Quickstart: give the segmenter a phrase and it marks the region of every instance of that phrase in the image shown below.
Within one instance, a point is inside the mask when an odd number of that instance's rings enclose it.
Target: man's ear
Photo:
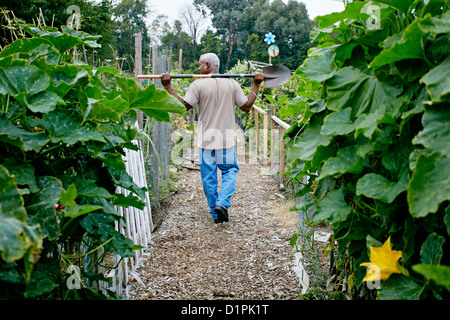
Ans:
[[[210,70],[211,66],[212,65],[208,62],[205,62],[206,68],[208,70]]]

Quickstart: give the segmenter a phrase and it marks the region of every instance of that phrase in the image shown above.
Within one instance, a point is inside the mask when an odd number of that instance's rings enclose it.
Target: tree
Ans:
[[[233,60],[255,59],[268,62],[269,58],[267,51],[268,46],[264,41],[264,34],[271,32],[276,35],[276,44],[280,50],[279,56],[273,59],[271,63],[280,63],[292,69],[296,69],[307,56],[307,51],[311,46],[309,35],[314,23],[310,21],[304,3],[291,0],[286,4],[283,0],[264,0],[243,1],[227,0],[194,0],[194,4],[206,6],[211,11],[213,27],[217,29],[217,33],[223,37],[227,44],[227,55],[225,61],[225,68],[229,69]]]
[[[309,35],[312,29],[313,25],[308,16],[307,9],[303,3],[291,0],[287,4],[281,0],[275,0],[271,2],[267,0],[257,0],[253,5],[251,14],[246,16],[246,23],[248,27],[253,26],[253,32],[259,35],[262,42],[266,33],[271,32],[276,36],[276,40],[275,44],[279,47],[280,53],[278,57],[272,60],[273,63],[281,63],[292,69],[294,69],[301,65],[307,55],[307,51],[311,46]],[[268,45],[265,48],[267,60],[268,58],[267,51]]]
[[[115,32],[118,57],[134,57],[135,38],[134,34],[141,33],[143,41],[148,39],[148,30],[145,21],[145,17],[150,14],[150,10],[147,7],[146,0],[123,0],[114,8],[114,12],[116,27]],[[144,45],[142,55],[145,56],[149,54],[148,48]],[[134,70],[133,66],[128,65],[128,70]]]
[[[217,33],[225,37],[228,47],[227,59],[226,60],[225,67],[227,70],[230,66],[231,57],[236,44],[238,35],[243,29],[244,16],[251,5],[250,0],[194,0],[194,5],[203,5],[211,11],[213,27],[217,29]]]
[[[192,39],[195,44],[198,44],[198,39],[200,34],[204,29],[206,25],[207,19],[206,13],[201,11],[203,10],[191,4],[185,3],[180,10],[180,20],[184,25]]]
[[[183,64],[193,62],[196,58],[196,45],[193,41],[192,37],[182,30],[182,24],[179,20],[175,20],[173,28],[167,23],[169,22],[165,22],[163,30],[161,39],[162,45],[168,46],[172,49],[173,57],[173,61],[176,61],[180,49],[184,50],[183,51]]]
[[[211,52],[216,54],[219,58],[221,63],[220,71],[225,73],[225,65],[227,58],[227,44],[222,35],[216,33],[209,29],[205,33],[201,38],[200,45],[200,51],[203,53]]]

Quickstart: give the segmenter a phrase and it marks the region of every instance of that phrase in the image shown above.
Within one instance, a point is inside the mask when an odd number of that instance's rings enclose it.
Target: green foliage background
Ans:
[[[303,103],[288,103],[283,112],[294,120],[292,128],[285,136],[290,147],[288,161],[291,166],[290,179],[298,188],[297,197],[308,196],[296,209],[304,210],[313,205],[317,206],[313,223],[330,222],[334,232],[328,250],[337,242],[337,251],[346,261],[338,266],[338,283],[346,282],[345,297],[352,299],[374,297],[362,281],[367,269],[359,264],[369,261],[369,248],[380,246],[390,236],[393,249],[402,251],[401,265],[403,271],[382,282],[376,297],[383,299],[449,299],[450,191],[448,185],[450,150],[449,112],[450,94],[449,80],[450,68],[450,13],[448,1],[379,0],[347,3],[345,11],[316,18],[320,23],[311,31],[311,37],[319,46],[310,50],[308,58],[296,72],[303,82],[298,91]],[[312,95],[301,88],[316,87],[319,91]]]
[[[116,254],[123,258],[132,256],[139,247],[116,230],[116,225],[127,226],[115,206],[144,208],[145,204],[145,188],[138,187],[127,173],[123,157],[125,147],[134,151],[138,148],[132,141],[140,138],[136,126],[137,110],[142,110],[146,115],[159,121],[170,121],[170,113],[185,113],[185,107],[166,92],[151,85],[144,89],[140,88],[134,79],[121,76],[118,69],[105,67],[97,69],[73,59],[75,49],[81,45],[97,49],[99,36],[94,36],[62,26],[61,29],[22,24],[16,18],[17,28],[29,36],[15,41],[4,48],[0,55],[0,232],[0,299],[100,299],[105,297],[91,285],[92,281],[109,281],[94,272],[96,266],[104,264],[107,253]],[[72,265],[78,266],[82,272],[82,288],[72,290],[65,284],[69,276],[67,270]],[[131,192],[127,197],[115,192],[119,186]],[[102,76],[109,77],[110,86],[106,86],[102,81]],[[56,211],[55,205],[64,206]],[[105,250],[99,255],[100,247]]]

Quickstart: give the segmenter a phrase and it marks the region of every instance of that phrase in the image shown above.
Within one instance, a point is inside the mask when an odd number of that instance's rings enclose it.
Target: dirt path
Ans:
[[[148,255],[137,271],[143,284],[132,279],[128,291],[128,298],[136,300],[158,299],[209,299],[298,299],[298,278],[292,268],[293,248],[289,245],[289,241],[298,224],[298,218],[295,212],[288,212],[293,204],[282,196],[275,181],[270,177],[261,175],[261,165],[240,163],[240,171],[238,177],[237,190],[232,199],[232,206],[229,211],[231,222],[216,226],[209,214],[205,196],[204,196],[199,171],[185,170],[182,177],[178,182],[178,189],[168,209],[166,218],[154,233],[152,238],[154,242],[147,251]]]

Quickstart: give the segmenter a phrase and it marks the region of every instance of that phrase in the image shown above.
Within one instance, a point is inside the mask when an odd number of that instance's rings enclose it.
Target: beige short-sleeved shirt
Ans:
[[[194,81],[187,90],[184,101],[194,107],[198,104],[198,147],[205,149],[224,149],[233,147],[235,144],[235,106],[241,107],[247,102],[247,98],[244,93],[238,82],[232,79],[226,78],[207,78]]]

